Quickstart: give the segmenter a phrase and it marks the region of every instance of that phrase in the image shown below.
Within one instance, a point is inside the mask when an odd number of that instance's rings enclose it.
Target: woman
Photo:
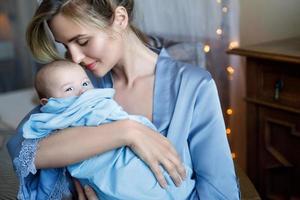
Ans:
[[[43,61],[53,60],[59,58],[44,24],[49,26],[55,40],[66,47],[68,56],[73,62],[83,64],[95,77],[93,81],[95,86],[107,88],[113,87],[116,91],[115,99],[128,113],[142,115],[151,120],[158,129],[160,134],[132,121],[120,121],[96,127],[81,127],[65,129],[42,140],[23,140],[22,135],[22,129],[18,128],[18,133],[8,144],[9,149],[19,176],[23,177],[22,182],[24,191],[30,196],[41,196],[49,198],[53,194],[59,194],[59,199],[68,192],[64,168],[57,168],[72,164],[100,153],[123,146],[129,146],[151,169],[161,186],[165,188],[167,184],[160,170],[160,166],[164,167],[170,175],[176,185],[180,185],[181,180],[186,176],[181,161],[194,170],[195,188],[188,199],[239,199],[239,193],[232,160],[225,132],[223,119],[215,84],[208,72],[196,67],[176,61],[169,57],[165,50],[154,52],[146,46],[143,35],[131,25],[133,6],[133,0],[44,0],[39,7],[29,26],[27,34],[29,47],[36,58]],[[49,181],[42,180],[47,176],[47,169],[57,172],[57,179]],[[40,185],[49,190],[41,189]],[[53,186],[59,185],[56,190]]]

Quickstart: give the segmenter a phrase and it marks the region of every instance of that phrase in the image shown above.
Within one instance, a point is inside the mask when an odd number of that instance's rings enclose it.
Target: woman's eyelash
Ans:
[[[62,43],[61,44],[68,50],[68,46]]]
[[[88,44],[88,40],[83,40],[85,41],[77,41],[78,44],[82,46],[87,45]]]

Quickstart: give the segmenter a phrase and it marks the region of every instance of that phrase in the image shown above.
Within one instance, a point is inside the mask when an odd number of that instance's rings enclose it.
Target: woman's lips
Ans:
[[[92,62],[94,63],[86,64],[86,68],[90,70],[93,70],[96,66],[96,62]]]

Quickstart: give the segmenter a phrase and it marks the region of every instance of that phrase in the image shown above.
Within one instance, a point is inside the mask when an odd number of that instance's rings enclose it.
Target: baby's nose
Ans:
[[[84,93],[87,89],[86,88],[82,88],[81,90],[80,88],[79,95],[80,95]]]

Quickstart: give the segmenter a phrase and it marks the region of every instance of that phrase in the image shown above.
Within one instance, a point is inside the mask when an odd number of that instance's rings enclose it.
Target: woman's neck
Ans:
[[[157,61],[158,55],[151,50],[143,44],[141,40],[130,30],[124,39],[124,52],[123,57],[117,65],[113,69],[113,75],[114,81],[122,82],[125,87],[133,87],[134,83],[137,79],[142,78],[148,76],[153,76],[155,71],[155,66]]]

